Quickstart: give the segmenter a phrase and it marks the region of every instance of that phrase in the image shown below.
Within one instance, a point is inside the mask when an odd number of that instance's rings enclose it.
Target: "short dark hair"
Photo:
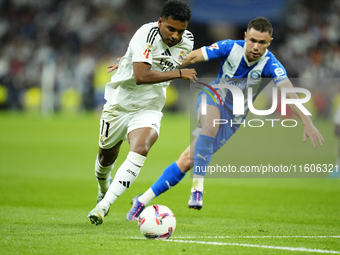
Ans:
[[[261,17],[258,17],[252,20],[248,23],[247,31],[248,31],[252,28],[258,31],[263,32],[267,32],[272,36],[273,31],[273,27],[269,20],[265,18]]]
[[[170,15],[174,20],[178,20],[182,22],[188,21],[189,22],[191,18],[191,12],[190,8],[186,3],[178,1],[179,0],[168,0],[163,6],[161,12],[160,17],[168,18]]]

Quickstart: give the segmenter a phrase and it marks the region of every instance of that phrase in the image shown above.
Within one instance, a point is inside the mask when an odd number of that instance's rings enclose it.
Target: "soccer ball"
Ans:
[[[174,231],[176,226],[176,220],[175,216],[171,210],[167,207],[163,205],[151,205],[144,209],[140,215],[138,222],[140,231],[142,235],[149,239],[168,239]]]

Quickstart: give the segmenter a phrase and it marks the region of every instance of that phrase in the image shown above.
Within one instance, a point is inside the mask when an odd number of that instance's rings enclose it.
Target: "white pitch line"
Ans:
[[[174,236],[176,237],[172,237],[172,239],[278,239],[293,238],[312,239],[319,239],[336,238],[340,238],[340,236],[199,236],[201,237],[194,236],[186,236],[180,237]]]
[[[205,244],[211,245],[228,246],[235,246],[259,248],[272,249],[280,250],[299,251],[315,253],[321,253],[336,254],[340,254],[340,252],[338,251],[326,250],[314,249],[310,249],[302,247],[296,247],[298,248],[292,247],[283,247],[277,246],[257,245],[250,244],[232,243],[227,243],[213,242],[197,241],[185,240],[181,240],[167,239],[169,240],[164,240],[170,242],[186,243]]]

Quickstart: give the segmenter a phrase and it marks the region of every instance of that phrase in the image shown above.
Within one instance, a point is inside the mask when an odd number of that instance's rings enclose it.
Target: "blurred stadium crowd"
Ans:
[[[141,1],[123,0],[0,0],[0,108],[11,110],[23,109],[32,110],[40,109],[43,101],[44,91],[48,91],[43,82],[52,81],[49,91],[54,93],[52,99],[53,111],[66,110],[87,110],[100,109],[104,101],[103,96],[104,87],[111,77],[106,71],[106,65],[117,63],[116,58],[124,54],[131,36],[139,26],[147,22],[156,21],[164,0],[145,0]],[[300,78],[306,82],[294,86],[305,87],[312,92],[315,111],[319,116],[330,117],[333,108],[340,102],[339,91],[340,61],[340,0],[293,0],[287,2],[283,17],[279,22],[274,23],[274,42],[269,48],[283,64],[291,78]],[[210,44],[217,40],[209,31],[211,24],[205,24],[203,20],[198,23],[191,22],[188,28],[196,35],[195,48]],[[181,101],[181,93],[176,92],[176,81],[169,94],[170,102],[166,107],[183,111],[183,107],[177,107],[176,102]],[[242,39],[248,20],[241,26],[230,23],[226,28],[233,26],[235,39]],[[216,76],[216,65],[206,65],[198,71],[201,78],[212,73]],[[187,0],[189,5],[195,4],[195,0]]]

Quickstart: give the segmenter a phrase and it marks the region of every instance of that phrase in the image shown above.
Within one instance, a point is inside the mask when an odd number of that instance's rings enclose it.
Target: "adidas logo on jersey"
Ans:
[[[171,54],[168,48],[167,50],[166,50],[162,53],[161,54],[161,55],[166,56],[171,56]]]
[[[119,183],[121,183],[124,187],[129,188],[130,186],[130,181],[119,181]]]

